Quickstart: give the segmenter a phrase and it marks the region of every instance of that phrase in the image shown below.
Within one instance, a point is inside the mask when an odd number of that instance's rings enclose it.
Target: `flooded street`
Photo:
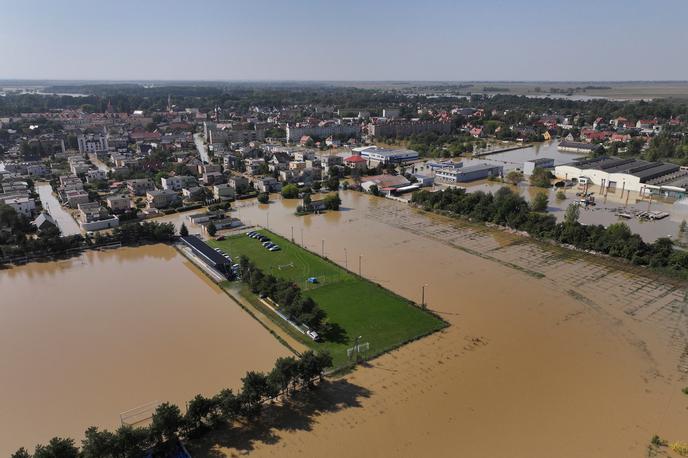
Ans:
[[[597,457],[643,457],[653,433],[672,441],[687,440],[688,398],[680,392],[687,383],[688,358],[685,286],[649,277],[642,271],[605,264],[602,260],[530,242],[516,236],[421,213],[398,202],[342,191],[343,211],[298,218],[292,214],[298,201],[279,201],[267,206],[241,202],[238,216],[247,223],[266,225],[283,236],[291,237],[318,252],[324,243],[325,254],[341,265],[361,262],[363,275],[410,299],[419,300],[423,283],[429,306],[453,325],[446,330],[383,356],[345,378],[349,386],[371,393],[337,408],[318,412],[306,428],[299,419],[271,431],[275,437],[243,444],[239,450],[220,445],[195,448],[192,452],[197,457],[234,456],[251,450],[253,456],[344,456]],[[322,396],[337,404],[341,391],[324,389]]]
[[[102,252],[87,252],[79,257],[57,262],[36,263],[0,271],[0,455],[5,456],[22,445],[32,450],[36,443],[45,443],[54,436],[73,436],[79,443],[84,430],[91,424],[113,429],[120,425],[120,413],[154,401],[172,401],[184,411],[184,403],[198,393],[211,396],[224,387],[236,388],[247,370],[270,370],[276,358],[289,354],[288,350],[173,248],[164,244]]]
[[[63,236],[80,234],[81,232],[79,226],[74,219],[60,204],[57,198],[53,193],[52,188],[49,183],[43,182],[36,184],[36,189],[45,210],[50,214],[57,224]]]

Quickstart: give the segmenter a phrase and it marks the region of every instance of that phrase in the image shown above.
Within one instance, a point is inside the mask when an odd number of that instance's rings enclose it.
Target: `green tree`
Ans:
[[[542,168],[536,167],[530,177],[530,185],[538,187],[549,188],[551,185],[551,180],[553,176],[549,170]]]
[[[79,450],[74,444],[74,440],[70,438],[64,438],[54,437],[46,446],[40,445],[37,446],[34,454],[34,458],[79,458]]]
[[[262,402],[269,392],[269,387],[266,375],[258,372],[250,371],[246,375],[242,380],[242,388],[240,398],[242,402],[243,412],[247,418],[256,418],[260,413]]]
[[[292,357],[283,357],[278,358],[273,369],[268,376],[268,382],[277,392],[282,391],[288,391],[288,387],[293,381],[297,374],[298,361]]]
[[[212,237],[213,235],[214,237],[217,232],[217,228],[212,220],[210,222],[207,227],[207,230],[208,234]]]
[[[297,186],[293,184],[288,184],[282,188],[281,194],[283,198],[289,199],[293,199],[298,198],[299,194],[299,190]]]
[[[185,237],[189,235],[189,233],[188,229],[185,224],[186,223],[182,223],[182,224],[179,231],[180,236],[181,236]]]
[[[556,196],[557,200],[564,200],[566,199],[566,195],[564,191],[563,190],[559,190],[558,192],[557,190]]]
[[[323,199],[325,208],[331,210],[339,210],[339,209],[341,205],[341,198],[340,198],[338,193],[333,193],[335,194],[330,194],[328,195]]]
[[[533,211],[540,212],[546,211],[549,202],[547,194],[544,192],[538,192],[534,198],[531,204],[531,208]]]
[[[31,456],[27,450],[23,447],[19,448],[14,454],[11,455],[11,458],[31,458]]]
[[[379,187],[377,185],[373,184],[374,185],[371,185],[369,189],[369,193],[373,195],[378,196],[380,195]]]
[[[269,194],[264,192],[265,193],[260,193],[257,198],[258,202],[262,204],[268,204],[269,202]]]
[[[115,444],[116,440],[116,435],[106,430],[100,432],[97,427],[91,426],[85,432],[85,437],[82,442],[82,458],[105,458],[114,457]]]
[[[114,455],[119,458],[121,457],[132,458],[138,457],[142,455],[144,450],[149,446],[149,440],[150,432],[148,428],[135,428],[129,425],[123,425],[115,431],[114,446]]]
[[[205,422],[210,416],[216,404],[213,399],[207,398],[199,394],[198,393],[188,404],[188,408],[184,418],[185,423],[190,432],[197,432],[201,430],[205,427]]]
[[[578,204],[570,204],[567,209],[565,213],[564,220],[565,224],[569,225],[573,225],[578,222],[580,214],[580,208]]]
[[[334,175],[328,178],[327,183],[327,188],[330,190],[337,190],[339,187],[339,177]]]
[[[523,173],[519,171],[515,170],[511,170],[513,171],[508,172],[506,176],[506,181],[514,185],[516,185],[522,181],[523,181]]]
[[[235,395],[231,389],[224,389],[219,394],[214,397],[215,403],[217,404],[220,414],[220,418],[226,421],[231,422],[237,418],[241,413],[241,401],[238,396]]]
[[[157,407],[152,417],[151,428],[151,435],[158,443],[162,443],[165,440],[169,440],[175,437],[183,423],[183,419],[179,407],[173,404],[167,403],[163,403]]]

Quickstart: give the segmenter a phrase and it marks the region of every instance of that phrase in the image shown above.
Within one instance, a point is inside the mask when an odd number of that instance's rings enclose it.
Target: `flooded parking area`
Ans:
[[[54,436],[72,436],[79,442],[85,429],[92,425],[113,429],[120,425],[120,413],[156,401],[170,401],[178,404],[183,412],[185,403],[198,393],[213,395],[223,388],[236,388],[247,370],[269,370],[276,358],[290,354],[276,339],[171,246],[151,245],[104,252],[86,252],[81,256],[57,262],[35,263],[0,271],[0,455],[7,456],[22,445],[32,450],[36,443],[45,443]]]

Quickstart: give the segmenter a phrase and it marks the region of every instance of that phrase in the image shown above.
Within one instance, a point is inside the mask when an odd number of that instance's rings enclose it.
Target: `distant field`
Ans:
[[[331,341],[316,343],[296,331],[273,313],[277,324],[311,348],[330,350],[338,367],[347,363],[346,349],[350,347],[357,336],[361,336],[360,342],[370,342],[370,355],[377,354],[446,326],[443,321],[413,305],[407,300],[379,286],[348,272],[336,265],[313,254],[270,232],[263,230],[259,232],[268,236],[283,249],[278,252],[270,252],[261,246],[259,241],[243,235],[231,237],[223,241],[209,241],[210,246],[221,248],[232,257],[246,256],[266,273],[293,281],[301,287],[305,295],[312,297],[326,312],[330,322],[339,325],[343,331],[341,338]],[[318,284],[311,284],[306,282],[307,277],[318,277]],[[250,297],[253,304],[260,305],[255,297]]]

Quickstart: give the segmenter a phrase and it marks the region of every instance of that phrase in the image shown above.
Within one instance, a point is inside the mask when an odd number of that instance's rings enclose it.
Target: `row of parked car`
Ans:
[[[270,238],[255,231],[249,231],[246,235],[251,238],[259,240],[265,248],[272,252],[281,250],[280,248],[276,243],[271,242]]]
[[[219,248],[214,248],[214,250],[224,257],[231,265],[231,269],[235,276],[238,276],[240,267],[239,264],[233,263],[233,262],[232,258],[221,249]]]

